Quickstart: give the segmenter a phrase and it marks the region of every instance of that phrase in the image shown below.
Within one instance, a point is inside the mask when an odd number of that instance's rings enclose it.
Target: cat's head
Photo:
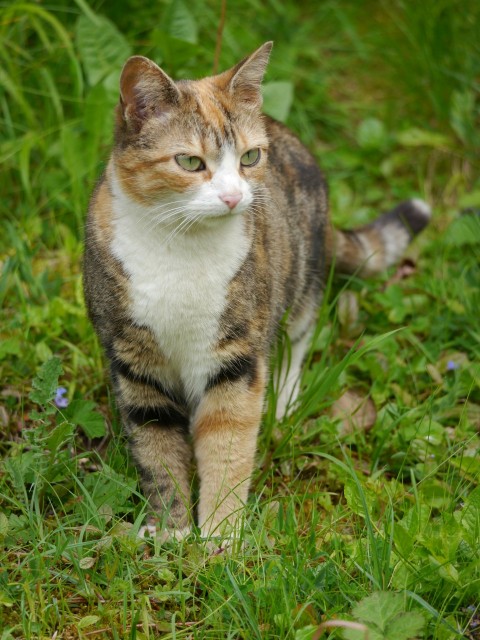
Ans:
[[[120,102],[117,108],[114,157],[116,177],[124,193],[137,202],[155,208],[159,222],[166,221],[214,219],[241,213],[251,206],[262,185],[267,155],[268,141],[261,110],[262,101],[260,88],[272,45],[268,42],[228,71],[215,76],[193,81],[174,81],[152,61],[140,56],[131,57],[125,65],[120,79]]]

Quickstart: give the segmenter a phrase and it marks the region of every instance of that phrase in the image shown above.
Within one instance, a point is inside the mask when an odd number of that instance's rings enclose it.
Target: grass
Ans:
[[[307,640],[329,634],[333,637],[368,638],[479,638],[480,542],[480,333],[478,322],[480,305],[479,44],[480,7],[473,1],[381,2],[228,2],[220,67],[227,68],[266,39],[276,41],[265,89],[265,110],[286,120],[316,155],[329,177],[333,217],[339,225],[359,225],[404,197],[424,196],[435,209],[432,224],[409,251],[411,276],[395,270],[374,281],[334,282],[320,312],[318,329],[305,371],[303,396],[293,416],[280,425],[272,418],[273,395],[270,391],[241,549],[212,556],[195,536],[172,545],[140,544],[135,535],[147,509],[125,450],[100,351],[84,312],[80,273],[83,221],[90,193],[108,155],[119,71],[125,58],[134,51],[157,59],[174,77],[201,77],[212,69],[221,4],[205,0],[189,6],[177,0],[156,7],[127,0],[115,3],[58,0],[54,5],[14,1],[0,4],[0,150],[1,170],[0,298],[3,302],[0,350],[0,638],[273,638]],[[352,407],[352,389],[370,410],[353,428],[332,412],[331,404],[341,398]],[[67,388],[69,407],[58,410],[51,401],[58,386]]]

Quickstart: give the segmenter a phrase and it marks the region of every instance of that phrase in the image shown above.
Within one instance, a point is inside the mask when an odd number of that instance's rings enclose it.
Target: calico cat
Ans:
[[[273,43],[265,44],[230,70],[198,81],[174,81],[153,62],[137,55],[127,60],[120,79],[120,100],[116,110],[115,143],[108,166],[91,199],[86,230],[84,285],[89,314],[108,358],[116,397],[131,450],[153,512],[147,530],[181,538],[192,528],[190,502],[193,453],[199,478],[198,524],[204,536],[222,533],[234,525],[248,494],[262,412],[271,349],[281,318],[288,311],[288,330],[292,351],[279,393],[278,416],[283,415],[295,397],[300,368],[314,325],[325,276],[334,260],[337,271],[373,275],[398,260],[411,238],[427,224],[431,211],[419,200],[406,201],[368,226],[352,231],[335,231],[329,222],[326,183],[313,157],[285,126],[261,114],[261,83]]]

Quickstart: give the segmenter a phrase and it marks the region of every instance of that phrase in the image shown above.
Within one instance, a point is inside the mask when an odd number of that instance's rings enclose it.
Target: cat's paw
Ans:
[[[244,534],[239,527],[230,526],[225,528],[219,534],[216,530],[213,534],[205,528],[201,528],[201,538],[204,547],[210,556],[217,556],[223,554],[230,554],[237,553],[245,549],[247,545]]]
[[[142,539],[150,538],[155,539],[162,543],[173,541],[173,540],[180,541],[187,537],[191,533],[191,529],[188,526],[181,529],[160,529],[153,523],[147,523],[140,528],[138,532],[138,537]]]
[[[138,532],[138,537],[142,539],[150,537],[155,537],[156,533],[156,526],[153,524],[146,524],[141,527]]]
[[[223,554],[228,555],[240,552],[246,548],[246,541],[235,536],[219,537],[214,536],[204,540],[203,544],[205,549],[210,557],[218,556]]]

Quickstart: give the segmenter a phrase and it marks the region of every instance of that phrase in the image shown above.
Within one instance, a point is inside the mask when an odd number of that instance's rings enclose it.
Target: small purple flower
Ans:
[[[63,396],[67,393],[67,389],[63,387],[58,387],[60,388],[57,388],[55,397],[53,401],[55,405],[59,408],[65,408],[68,406],[69,402],[68,398],[64,397]]]
[[[447,372],[448,371],[452,371],[458,369],[460,365],[452,360],[449,360],[446,365]]]

